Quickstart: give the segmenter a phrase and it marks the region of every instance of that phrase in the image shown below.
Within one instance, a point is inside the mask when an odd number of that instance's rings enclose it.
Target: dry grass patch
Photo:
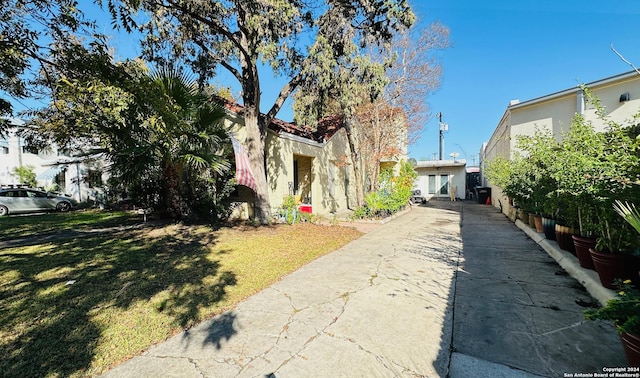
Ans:
[[[292,226],[284,225],[257,228],[242,226],[212,230],[208,227],[174,225],[125,233],[97,235],[74,239],[62,239],[49,243],[0,250],[0,348],[4,357],[0,361],[0,370],[6,376],[78,377],[95,375],[196,323],[232,308],[240,301],[272,284],[283,276],[359,237],[361,233],[349,228],[304,223]]]

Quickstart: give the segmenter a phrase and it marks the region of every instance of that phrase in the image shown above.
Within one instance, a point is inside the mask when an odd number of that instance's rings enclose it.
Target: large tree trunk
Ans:
[[[353,123],[357,121],[352,117],[346,116],[345,119],[344,125],[347,136],[354,173],[355,182],[356,190],[356,196],[357,206],[359,207],[364,205],[363,181],[360,166],[360,161],[359,154],[357,150],[357,142],[354,133]]]
[[[254,206],[255,216],[256,220],[262,224],[268,224],[271,220],[271,210],[267,177],[265,169],[265,139],[261,135],[259,121],[257,111],[251,112],[249,108],[245,106],[245,118],[244,116],[247,137],[246,142],[249,158],[256,183],[256,189]]]
[[[256,64],[245,59],[241,59],[244,109],[244,118],[246,133],[246,145],[256,185],[255,199],[254,203],[255,219],[261,224],[267,224],[271,222],[271,210],[266,171],[265,166],[265,146],[268,123],[264,119],[261,124],[259,117],[260,113],[260,89],[258,73]],[[246,39],[242,41],[246,44]]]

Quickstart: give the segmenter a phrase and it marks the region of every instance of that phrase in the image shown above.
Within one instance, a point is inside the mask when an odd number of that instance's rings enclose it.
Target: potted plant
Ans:
[[[586,269],[595,270],[595,267],[591,256],[590,249],[594,249],[596,246],[595,229],[595,224],[593,220],[592,208],[588,206],[579,206],[577,210],[579,229],[579,234],[572,235],[575,251],[581,267]]]
[[[638,282],[638,274],[639,260],[636,255],[638,246],[638,234],[628,222],[616,212],[616,205],[610,205],[611,211],[599,211],[599,225],[600,227],[595,248],[590,249],[591,256],[596,270],[603,286],[612,289],[616,288],[615,281],[618,279],[622,280],[631,279]],[[614,202],[617,204],[621,202]]]
[[[584,314],[586,319],[591,320],[604,320],[613,321],[622,343],[629,366],[640,367],[640,293],[636,288],[632,286],[630,280],[625,280],[620,286],[620,290],[617,297],[611,300],[604,306],[600,308],[586,310]]]
[[[556,237],[556,242],[561,249],[576,255],[575,246],[572,237],[574,234],[578,234],[577,219],[577,204],[572,196],[563,193],[558,195],[558,210],[555,229]]]

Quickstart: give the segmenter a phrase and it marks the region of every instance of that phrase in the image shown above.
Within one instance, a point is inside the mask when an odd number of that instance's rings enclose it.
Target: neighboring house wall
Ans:
[[[415,189],[419,189],[424,197],[428,200],[434,199],[450,199],[452,192],[455,193],[455,197],[460,199],[465,199],[466,171],[466,160],[460,160],[454,161],[448,160],[440,161],[418,161],[414,169],[418,174],[414,187]]]
[[[516,146],[518,136],[527,135],[533,135],[537,129],[552,131],[556,140],[561,141],[563,134],[568,130],[575,115],[580,113],[587,121],[591,121],[597,131],[605,131],[606,125],[597,117],[595,106],[588,101],[580,86],[523,102],[512,101],[506,110],[501,120],[483,151],[481,159],[485,165],[497,157],[513,158],[518,151]],[[590,83],[586,85],[605,108],[605,113],[611,120],[624,125],[637,124],[638,120],[633,117],[640,112],[640,74],[633,71]],[[497,207],[507,204],[507,199],[502,193],[500,188],[485,182],[492,190],[492,203]],[[628,100],[620,101],[623,94],[628,94]],[[508,206],[502,206],[504,212],[508,212]]]

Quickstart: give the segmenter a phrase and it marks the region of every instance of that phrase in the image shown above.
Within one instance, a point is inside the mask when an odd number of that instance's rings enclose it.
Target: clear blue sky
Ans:
[[[456,151],[472,165],[474,156],[476,162],[482,143],[488,140],[512,99],[528,100],[629,71],[633,68],[622,61],[610,48],[610,44],[636,66],[640,68],[640,33],[636,30],[640,24],[640,2],[635,0],[597,1],[559,0],[494,0],[488,1],[466,0],[413,0],[414,9],[423,22],[439,21],[450,28],[452,47],[440,53],[444,74],[441,88],[430,96],[431,113],[443,112],[443,121],[449,125],[449,131],[444,134],[444,157],[450,159],[449,154]],[[433,118],[426,124],[419,142],[409,148],[409,155],[417,159],[430,158],[439,150],[438,121]]]

